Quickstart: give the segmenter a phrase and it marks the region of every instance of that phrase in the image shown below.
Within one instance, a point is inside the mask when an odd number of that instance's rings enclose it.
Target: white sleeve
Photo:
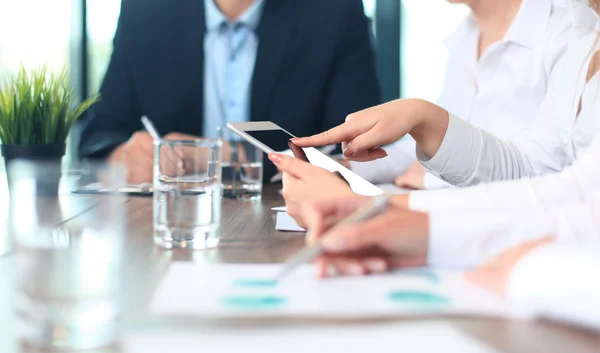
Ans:
[[[505,249],[518,244],[524,241],[554,234],[560,240],[569,243],[577,243],[600,242],[600,198],[587,203],[551,208],[517,208],[511,211],[489,211],[471,210],[449,211],[435,211],[429,213],[429,236],[428,263],[435,266],[470,267],[479,266],[485,261],[496,256]]]
[[[486,182],[510,180],[534,176],[561,170],[568,161],[561,153],[556,153],[560,142],[553,124],[547,123],[542,127],[546,131],[543,137],[539,133],[510,141],[504,141],[479,128],[473,126],[459,118],[449,114],[449,124],[441,145],[436,154],[430,160],[422,150],[417,147],[416,156],[420,163],[432,174],[453,185],[460,186],[468,186]],[[542,142],[530,140],[536,136],[541,136]]]
[[[389,155],[384,158],[369,162],[350,162],[350,168],[353,172],[372,183],[379,184],[392,183],[397,176],[403,173],[416,161],[415,148],[416,142],[409,136],[408,136],[384,148]]]
[[[557,43],[548,54],[547,64],[549,72],[546,96],[533,123],[524,133],[509,141],[505,141],[450,114],[449,127],[438,151],[431,159],[417,148],[417,158],[428,171],[453,185],[468,186],[491,181],[509,180],[540,175],[553,171],[559,171],[572,160],[572,155],[565,150],[569,146],[564,141],[571,126],[569,122],[571,103],[573,99],[571,89],[574,80],[579,77],[580,66],[576,64],[586,59],[576,52],[565,55],[570,31],[563,31],[556,38]]]
[[[600,243],[582,245],[566,245],[558,243],[539,248],[526,255],[515,267],[510,275],[507,290],[507,295],[510,300],[538,316],[562,321],[595,329],[600,331]]]
[[[600,139],[596,139],[588,148],[584,150],[574,164],[568,167],[561,172],[534,178],[478,185],[470,188],[445,190],[411,192],[409,199],[410,208],[417,211],[426,211],[438,209],[504,209],[525,208],[539,206],[549,207],[586,202],[594,198],[600,191]]]

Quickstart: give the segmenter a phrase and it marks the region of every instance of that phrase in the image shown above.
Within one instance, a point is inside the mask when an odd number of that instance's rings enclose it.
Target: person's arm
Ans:
[[[132,76],[131,64],[129,55],[135,46],[132,27],[135,25],[136,11],[134,7],[144,5],[130,1],[122,1],[121,12],[118,26],[114,40],[114,48],[109,65],[100,89],[101,98],[79,123],[81,131],[79,147],[79,158],[106,158],[118,146],[127,141],[133,133],[141,128],[140,118],[142,114],[136,95],[136,90]]]
[[[505,209],[509,210],[517,208],[522,209],[529,209],[541,207],[553,207],[586,202],[592,199],[600,190],[600,185],[597,181],[600,176],[600,139],[597,139],[586,151],[582,153],[574,164],[568,167],[564,171],[535,178],[480,185],[471,188],[433,191],[420,191],[412,192],[409,197],[409,207],[414,210],[423,211],[438,209],[493,209],[498,210]]]
[[[600,242],[600,197],[583,204],[575,204],[562,207],[506,210],[501,211],[481,210],[449,210],[429,212],[429,242],[428,261],[431,265],[465,267],[479,266],[484,261],[498,255],[502,250],[528,240],[535,239],[546,234],[555,234],[558,241],[576,244],[594,242]]]
[[[553,124],[544,119],[552,119],[552,115],[540,115],[544,132],[536,130],[536,136],[540,136],[541,140],[522,138],[521,143],[504,141],[452,115],[442,108],[426,101],[415,99],[407,99],[394,101],[349,115],[344,124],[314,136],[294,139],[294,143],[302,147],[319,146],[343,142],[344,156],[348,159],[359,161],[370,161],[387,157],[387,153],[380,147],[396,142],[400,138],[408,134],[417,142],[417,157],[432,174],[454,185],[465,186],[490,181],[529,177],[549,171],[562,169],[566,161],[559,152],[560,141],[555,138],[557,133]],[[554,101],[547,101],[547,111],[552,112]]]
[[[343,13],[339,16],[340,20],[335,61],[326,94],[326,99],[320,131],[328,130],[342,123],[348,114],[376,105],[381,103],[381,93],[376,71],[374,49],[371,41],[369,24],[363,10],[362,0],[340,0],[337,10]]]
[[[574,78],[578,77],[584,57],[580,57],[584,50],[575,50],[569,55],[565,54],[570,33],[570,21],[566,19],[553,30],[556,35],[550,35],[544,61],[547,75],[547,96],[534,123],[523,137],[509,141],[503,141],[450,114],[442,108],[426,101],[415,99],[398,100],[352,114],[344,124],[320,134],[299,139],[295,143],[303,147],[324,145],[341,142],[346,144],[345,157],[359,161],[368,161],[388,156],[380,147],[394,142],[408,133],[418,142],[417,156],[431,173],[454,185],[465,186],[486,182],[530,177],[561,169],[572,160],[565,132],[571,128],[569,119],[570,93],[577,90]]]
[[[600,244],[568,245],[557,243],[534,249],[518,262],[509,275],[506,294],[510,300],[533,312],[537,316],[561,321],[600,330]]]

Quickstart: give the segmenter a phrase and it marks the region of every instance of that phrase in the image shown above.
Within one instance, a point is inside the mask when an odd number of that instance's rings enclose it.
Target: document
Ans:
[[[300,232],[304,232],[307,230],[297,225],[295,221],[290,215],[285,212],[277,212],[276,221],[276,229],[282,231]]]
[[[124,353],[162,353],[166,352],[189,353],[207,352],[214,353],[237,353],[242,352],[283,353],[333,352],[356,353],[376,352],[381,353],[415,352],[432,353],[498,353],[498,351],[446,324],[415,322],[389,322],[385,323],[365,323],[341,325],[314,324],[310,325],[288,325],[276,324],[244,325],[236,327],[224,325],[214,326],[205,326],[195,329],[149,332],[139,332],[127,335],[123,339]]]
[[[282,267],[278,264],[274,265],[235,265],[225,264],[205,265],[190,263],[173,263],[159,286],[151,305],[151,311],[158,315],[204,317],[310,317],[331,318],[363,318],[398,317],[444,314],[476,316],[512,317],[516,315],[503,299],[464,281],[461,272],[423,269],[405,270],[382,275],[355,277],[337,277],[325,279],[317,278],[312,265],[305,265],[278,282],[273,279]]]

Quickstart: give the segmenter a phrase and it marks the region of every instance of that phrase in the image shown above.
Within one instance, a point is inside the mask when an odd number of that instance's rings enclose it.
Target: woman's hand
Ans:
[[[354,194],[346,182],[333,173],[300,160],[286,155],[271,153],[268,158],[283,172],[283,187],[282,194],[286,202],[286,209],[288,214],[302,227],[306,226],[300,211],[301,205],[308,202],[317,202],[326,198],[330,198],[341,197]]]
[[[425,170],[421,164],[417,161],[412,164],[410,168],[400,175],[395,178],[394,182],[397,186],[408,189],[416,190],[420,190],[424,189]]]
[[[321,243],[326,253],[317,260],[317,272],[320,277],[328,276],[328,269],[333,268],[339,273],[345,275],[361,275],[384,272],[394,268],[421,266],[426,264],[428,245],[429,222],[427,214],[408,211],[396,206],[390,205],[387,211],[364,222],[331,228],[331,226],[349,215],[368,202],[371,198],[357,195],[331,198],[314,203],[307,204],[302,207],[302,216],[308,226],[309,232],[306,242],[313,243],[331,229]]]
[[[554,241],[554,237],[546,237],[541,239],[522,243],[504,252],[494,259],[475,270],[466,274],[465,277],[470,281],[478,285],[501,295],[505,296],[510,275],[518,262],[526,256],[530,252],[540,247],[548,244]]]
[[[380,147],[395,142],[407,134],[411,135],[417,142],[420,148],[430,157],[436,153],[446,132],[448,124],[448,113],[443,109],[427,101],[415,99],[405,99],[394,101],[351,114],[346,119],[345,123],[320,134],[309,137],[293,139],[294,144],[303,147],[321,146],[341,143],[345,158],[357,161],[370,161],[385,157],[387,153]]]

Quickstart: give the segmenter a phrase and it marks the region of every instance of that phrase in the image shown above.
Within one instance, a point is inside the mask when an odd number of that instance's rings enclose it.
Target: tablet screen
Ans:
[[[272,146],[277,146],[288,145],[288,141],[294,137],[282,130],[270,130],[248,131],[246,129],[245,133],[251,136],[273,150],[277,150]],[[278,152],[284,152],[282,151],[275,151]]]

